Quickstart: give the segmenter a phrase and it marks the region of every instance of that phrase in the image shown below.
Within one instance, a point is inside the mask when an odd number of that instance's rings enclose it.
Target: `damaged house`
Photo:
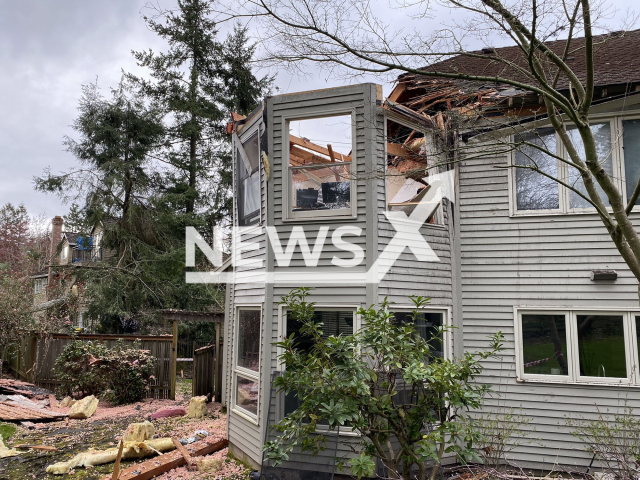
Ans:
[[[399,319],[411,309],[408,295],[423,295],[433,299],[423,313],[424,326],[450,325],[456,328],[444,340],[441,355],[458,357],[465,351],[486,348],[488,336],[500,330],[506,335],[501,360],[488,362],[481,378],[500,393],[487,402],[488,412],[513,408],[532,421],[525,427],[532,442],[518,447],[509,458],[523,466],[589,466],[592,456],[574,437],[565,419],[597,418],[599,411],[619,412],[626,406],[640,408],[640,377],[639,366],[640,310],[637,282],[616,249],[600,219],[580,195],[549,178],[526,169],[508,168],[534,160],[548,174],[579,185],[580,178],[564,163],[535,149],[510,149],[515,137],[544,144],[558,156],[567,156],[546,120],[544,105],[538,97],[512,87],[404,74],[386,100],[379,85],[365,84],[268,97],[248,118],[235,116],[229,127],[234,139],[235,225],[244,227],[241,240],[253,243],[254,248],[234,252],[233,281],[227,284],[224,395],[228,408],[228,437],[233,455],[259,465],[269,416],[281,417],[296,407],[295,398],[281,396],[270,402],[272,373],[281,369],[274,344],[299,327],[278,301],[294,287],[312,286],[310,301],[316,302],[316,314],[329,334],[349,333],[360,327],[356,309],[389,299]],[[590,115],[605,169],[629,199],[640,175],[640,30],[600,38],[595,57],[596,98]],[[518,60],[516,47],[483,50],[473,57],[454,57],[434,66],[440,72],[505,74],[495,55]],[[432,250],[404,248],[385,265],[384,254],[399,228],[390,212],[403,212]],[[314,276],[304,277],[303,249],[311,251],[319,238],[334,239],[316,252]],[[583,57],[568,58],[577,74],[586,72]],[[336,248],[334,240],[344,237],[353,248]],[[354,261],[350,269],[335,264],[335,257]],[[283,263],[281,255],[294,240],[299,242]],[[439,196],[430,191],[435,182],[444,187]],[[427,199],[430,208],[419,212],[418,205]],[[548,44],[562,52],[563,40]],[[309,245],[299,241],[302,226]],[[278,246],[273,240],[264,227],[277,234]],[[349,450],[338,445],[339,455]]]

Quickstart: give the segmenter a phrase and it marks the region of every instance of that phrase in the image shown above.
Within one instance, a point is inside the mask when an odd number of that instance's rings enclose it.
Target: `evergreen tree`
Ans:
[[[256,44],[251,44],[248,35],[248,28],[236,23],[233,32],[229,34],[223,46],[225,97],[224,101],[228,110],[244,115],[247,115],[257,107],[261,99],[270,92],[275,77],[266,76],[260,79],[255,76],[251,67],[256,49]]]
[[[69,212],[65,215],[63,215],[65,231],[87,234],[90,231],[92,226],[87,224],[87,214],[79,204],[75,202],[72,202],[69,208]]]

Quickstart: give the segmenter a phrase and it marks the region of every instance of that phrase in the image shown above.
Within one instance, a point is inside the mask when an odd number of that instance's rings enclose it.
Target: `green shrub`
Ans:
[[[80,396],[97,395],[105,390],[104,379],[102,373],[97,369],[90,365],[92,357],[97,359],[102,357],[107,351],[106,346],[101,343],[89,341],[81,341],[75,340],[66,346],[55,362],[53,371],[54,377],[62,383],[58,388],[58,394],[65,396],[71,396],[75,394]]]
[[[106,399],[116,404],[132,403],[140,400],[145,397],[148,386],[154,370],[155,360],[147,350],[142,350],[139,342],[129,346],[120,339],[113,348],[108,348],[103,344],[96,342],[75,340],[67,346],[56,360],[54,370],[54,375],[56,379],[62,382],[59,388],[59,393],[63,395],[101,395]]]

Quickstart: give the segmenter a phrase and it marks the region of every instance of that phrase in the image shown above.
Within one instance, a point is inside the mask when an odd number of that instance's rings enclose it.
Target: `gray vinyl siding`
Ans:
[[[623,261],[598,218],[593,214],[549,215],[509,217],[508,171],[494,166],[505,166],[509,160],[505,155],[492,158],[462,162],[459,173],[460,245],[460,277],[464,348],[471,351],[488,347],[487,337],[500,330],[505,334],[504,350],[499,359],[489,360],[479,381],[491,384],[500,395],[491,399],[487,405],[486,413],[505,411],[512,407],[532,421],[526,428],[533,443],[521,446],[509,458],[522,465],[550,469],[555,462],[563,465],[586,467],[593,456],[575,439],[565,419],[597,418],[596,403],[603,412],[618,410],[627,399],[631,407],[640,408],[640,389],[611,386],[516,382],[514,323],[514,306],[587,307],[621,307],[638,308],[637,282]],[[605,283],[590,281],[590,272],[595,269],[615,269],[619,274],[617,282]]]

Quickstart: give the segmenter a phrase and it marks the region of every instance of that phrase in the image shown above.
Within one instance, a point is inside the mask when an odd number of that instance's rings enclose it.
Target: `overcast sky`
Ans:
[[[67,212],[68,206],[62,205],[59,198],[33,191],[33,177],[41,174],[48,165],[55,172],[65,171],[74,165],[74,158],[63,149],[63,136],[74,134],[69,126],[75,117],[82,85],[96,81],[104,89],[117,84],[122,70],[138,72],[130,51],[151,48],[159,51],[164,47],[155,34],[148,30],[140,15],[147,0],[0,0],[0,103],[2,110],[0,121],[0,206],[8,202],[16,204],[24,203],[31,215],[44,214],[49,217]],[[309,67],[312,74],[310,78],[300,79],[279,71],[276,82],[280,93],[336,86],[345,83],[343,79],[328,78],[328,73],[317,67]],[[626,8],[636,0],[613,0],[613,4],[620,8],[619,18],[624,18]],[[403,22],[403,13],[396,10],[394,21]],[[164,0],[162,6],[170,6],[173,0]],[[372,78],[362,78],[358,81],[377,81]],[[428,23],[437,26],[438,19]]]

